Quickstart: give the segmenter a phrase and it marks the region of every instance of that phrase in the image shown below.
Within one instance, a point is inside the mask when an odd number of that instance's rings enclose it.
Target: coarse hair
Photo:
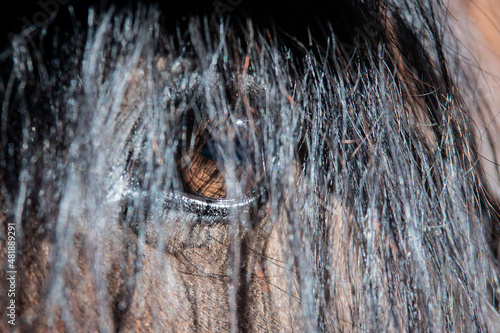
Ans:
[[[144,5],[102,10],[90,9],[86,24],[78,25],[68,34],[49,24],[41,30],[29,29],[12,39],[11,56],[3,60],[2,107],[0,162],[0,196],[5,228],[0,233],[3,245],[8,241],[7,224],[16,226],[17,299],[18,324],[23,329],[78,331],[142,330],[147,331],[397,331],[495,331],[499,327],[498,202],[489,186],[476,147],[473,114],[484,112],[488,105],[468,102],[463,94],[473,88],[447,20],[448,12],[439,1],[395,0],[337,1],[244,3],[223,14],[217,6],[210,11],[184,16],[173,10]],[[217,167],[207,177],[197,165],[199,155]],[[0,257],[7,263],[8,254],[2,245]],[[7,304],[7,295],[1,294],[1,304]],[[212,190],[220,177],[223,185]],[[0,274],[5,284],[5,269]]]

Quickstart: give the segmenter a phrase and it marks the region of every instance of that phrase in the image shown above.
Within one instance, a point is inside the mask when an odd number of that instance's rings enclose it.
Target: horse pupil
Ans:
[[[202,148],[201,153],[204,158],[205,156],[205,158],[213,161],[216,162],[218,161],[217,155],[215,151],[215,148],[212,141],[208,140],[210,141],[206,141]]]

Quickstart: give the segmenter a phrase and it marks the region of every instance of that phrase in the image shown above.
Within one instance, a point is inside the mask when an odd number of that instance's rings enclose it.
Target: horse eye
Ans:
[[[224,131],[223,140],[196,123],[186,126],[192,133],[187,133],[179,146],[177,161],[178,168],[184,188],[184,192],[212,200],[225,199],[230,197],[234,199],[234,195],[228,195],[228,189],[238,187],[238,193],[246,195],[253,191],[263,176],[262,162],[260,156],[254,152],[256,148],[248,129],[242,121],[238,121]],[[227,185],[230,180],[231,186]]]
[[[226,197],[226,187],[223,175],[219,168],[218,164],[221,160],[218,155],[213,141],[202,136],[197,136],[193,148],[184,152],[179,162],[179,169],[183,184],[186,191],[208,198],[214,199],[218,199]]]

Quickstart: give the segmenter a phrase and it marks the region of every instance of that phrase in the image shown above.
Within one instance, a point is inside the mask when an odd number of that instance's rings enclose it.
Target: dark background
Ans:
[[[142,0],[139,2],[148,4],[153,3],[159,7],[162,13],[162,19],[161,23],[165,29],[173,29],[182,18],[192,15],[209,14],[216,13],[220,16],[226,17],[231,13],[231,21],[236,21],[244,25],[247,18],[251,17],[255,24],[274,29],[283,36],[291,36],[295,40],[299,40],[306,45],[310,43],[311,37],[320,43],[326,41],[325,37],[330,36],[330,31],[325,31],[326,22],[332,22],[337,37],[349,42],[355,32],[351,28],[374,20],[370,16],[369,6],[356,6],[357,1],[345,0],[311,0],[307,1],[291,0],[166,0],[163,1]],[[75,14],[75,19],[81,22],[84,32],[87,19],[89,5],[100,10],[108,8],[111,4],[119,7],[126,5],[135,7],[138,1],[95,0],[91,1],[71,0],[9,0],[0,11],[0,52],[5,50],[9,44],[9,34],[15,34],[20,33],[27,22],[42,25],[43,18],[54,12],[55,4],[57,5],[56,25],[62,29],[72,30],[75,21],[70,14],[68,8],[72,8]]]
[[[24,26],[26,26],[26,22],[35,23],[35,19],[42,19],[49,16],[47,12],[52,13],[51,8],[55,8],[50,4],[57,4],[56,18],[57,22],[64,22],[65,25],[68,25],[70,21],[68,9],[68,5],[73,6],[77,15],[81,18],[85,18],[88,12],[87,8],[89,5],[99,3],[100,1],[57,0],[11,0],[4,4],[2,10],[0,10],[0,40],[1,50],[3,51],[8,47],[10,38],[9,37],[10,34],[17,34],[21,32]],[[39,2],[47,5],[45,10],[39,3]],[[67,4],[62,5],[59,2]]]
[[[72,8],[76,19],[85,26],[89,7],[93,6],[100,9],[106,9],[113,5],[117,7],[128,6],[135,7],[139,1],[123,1],[95,0],[91,1],[71,0],[8,0],[8,6],[5,4],[0,12],[0,45],[3,51],[9,44],[12,34],[17,34],[27,27],[27,22],[41,26],[45,19],[55,12],[54,20],[57,25],[64,29],[71,29],[74,21],[68,8]],[[256,3],[255,0],[173,0],[163,1],[141,0],[140,2],[144,4],[155,4],[160,7],[166,23],[170,25],[179,20],[184,16],[212,13],[216,10],[223,13],[236,12],[243,7],[246,3]],[[233,7],[229,4],[237,4]]]

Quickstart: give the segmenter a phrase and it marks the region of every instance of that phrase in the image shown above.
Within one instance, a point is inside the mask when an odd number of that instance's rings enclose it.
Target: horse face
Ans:
[[[498,279],[496,199],[489,192],[468,115],[475,112],[460,92],[460,80],[467,77],[454,53],[444,48],[448,39],[437,28],[443,7],[395,2],[392,9],[376,3],[357,2],[292,8],[281,17],[270,4],[261,14],[249,5],[224,13],[186,16],[141,5],[133,11],[113,9],[102,13],[90,11],[85,32],[76,28],[73,34],[50,38],[50,52],[27,31],[13,40],[9,84],[4,85],[4,114],[12,126],[3,126],[2,195],[7,230],[15,230],[18,289],[4,300],[15,299],[17,323],[24,329],[33,328],[43,331],[302,331],[492,329],[495,323]],[[289,21],[295,11],[304,13],[296,20]],[[10,249],[1,255],[10,260]]]

